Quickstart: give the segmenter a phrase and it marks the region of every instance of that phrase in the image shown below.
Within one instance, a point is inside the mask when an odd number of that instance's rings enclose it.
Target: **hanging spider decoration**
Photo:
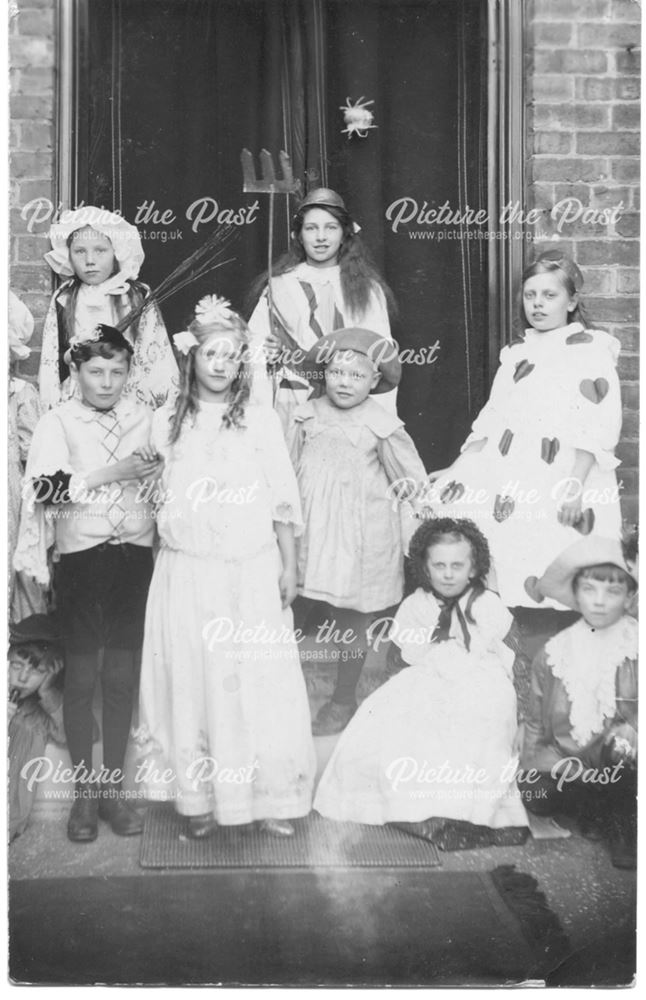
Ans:
[[[351,103],[350,98],[346,98],[346,105],[340,107],[344,114],[344,121],[347,127],[342,132],[342,134],[347,134],[348,138],[355,132],[360,138],[365,138],[369,129],[378,128],[373,123],[373,112],[369,109],[369,105],[375,104],[373,100],[365,101],[363,96],[356,101],[354,105]]]

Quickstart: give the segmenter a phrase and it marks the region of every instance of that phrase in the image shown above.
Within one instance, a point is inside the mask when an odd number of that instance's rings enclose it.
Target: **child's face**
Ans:
[[[358,405],[364,401],[378,382],[380,376],[369,359],[364,355],[349,350],[345,351],[337,351],[326,368],[325,373],[326,394],[336,407],[343,409],[349,409]]]
[[[456,541],[440,542],[433,544],[428,548],[426,567],[433,589],[442,596],[448,598],[457,596],[465,590],[473,578],[474,570],[470,543],[465,538]]]
[[[608,628],[617,622],[627,611],[632,600],[632,596],[625,581],[598,580],[586,577],[582,577],[577,581],[575,595],[579,609],[585,620],[592,628],[599,629]]]
[[[110,358],[106,358],[99,356],[93,357],[77,366],[72,365],[72,369],[75,371],[83,401],[88,405],[98,410],[110,410],[119,399],[127,381],[129,370],[129,359],[126,351],[120,351]]]
[[[547,332],[565,326],[568,322],[568,313],[576,307],[577,301],[577,295],[571,297],[557,274],[553,272],[537,274],[526,280],[523,289],[523,304],[526,317],[531,326],[539,332]]]
[[[87,226],[73,232],[69,250],[71,264],[76,275],[83,282],[90,285],[97,285],[108,279],[113,274],[115,267],[115,256],[111,242],[108,237]]]
[[[10,690],[18,692],[19,700],[23,700],[37,691],[47,676],[49,672],[46,668],[32,665],[32,663],[18,651],[10,652],[9,665],[9,678]]]
[[[329,267],[338,263],[338,254],[343,241],[343,228],[339,221],[327,210],[320,208],[312,208],[306,212],[300,234],[300,239],[306,255],[308,263],[316,267]]]
[[[238,374],[241,363],[241,342],[229,332],[215,333],[199,346],[195,354],[195,374],[197,385],[198,397],[204,401],[225,401],[233,382]]]

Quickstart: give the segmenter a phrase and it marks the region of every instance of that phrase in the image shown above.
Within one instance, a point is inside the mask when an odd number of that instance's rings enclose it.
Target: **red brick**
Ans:
[[[583,266],[609,266],[614,265],[639,267],[639,241],[635,240],[613,239],[611,240],[582,240],[577,243],[577,262]]]
[[[534,10],[534,17],[536,21],[546,20],[550,21],[562,19],[576,21],[582,17],[581,0],[537,0]],[[609,0],[585,0],[585,12],[586,20],[591,20],[597,17],[602,18],[608,16],[610,9]]]
[[[640,338],[639,326],[633,326],[625,325],[617,328],[614,334],[621,342],[623,350],[635,352],[639,350]]]
[[[33,200],[38,198],[53,199],[53,180],[50,178],[37,180],[21,180],[18,186],[18,206],[21,210],[27,204]]]
[[[595,208],[609,208],[616,209],[620,212],[624,212],[628,209],[630,202],[630,189],[626,187],[618,187],[601,186],[590,188],[590,205]]]
[[[50,175],[52,171],[52,158],[51,154],[43,153],[28,153],[16,152],[11,155],[10,162],[12,175],[17,178],[25,177],[30,178],[44,177]]]
[[[639,269],[619,269],[617,273],[617,293],[639,293],[640,289],[640,274]]]
[[[10,63],[17,67],[47,67],[53,65],[54,53],[54,47],[52,41],[47,39],[34,37],[23,37],[19,35],[10,37]]]
[[[570,75],[545,74],[543,75],[535,75],[529,79],[528,86],[531,96],[536,102],[555,102],[572,101],[574,97],[574,80]]]
[[[567,129],[578,130],[593,128],[607,129],[609,125],[609,107],[603,105],[575,104],[535,104],[534,109],[534,126],[536,130],[551,128],[557,130]],[[632,106],[628,107],[632,110]]]
[[[538,47],[563,47],[571,44],[574,24],[566,20],[547,23],[535,23],[531,30],[533,44]]]
[[[612,108],[612,123],[614,128],[640,129],[640,110],[639,106],[632,104],[616,105]]]
[[[604,77],[590,76],[592,77],[580,77],[575,79],[575,99],[586,101],[608,101],[613,99],[615,95],[614,81],[610,78]]]
[[[589,312],[598,323],[615,322],[635,323],[639,314],[639,299],[630,297],[596,298],[586,296],[585,304]]]
[[[630,50],[621,50],[615,53],[615,65],[617,73],[632,74],[639,74],[641,70],[641,52],[632,47]]]
[[[637,467],[639,463],[639,445],[635,442],[625,441],[621,441],[616,450],[616,457],[619,458],[622,464],[628,467]]]
[[[635,210],[640,208],[640,192],[639,188],[632,188],[632,206]]]
[[[640,372],[639,357],[637,354],[632,354],[622,351],[619,358],[617,368],[619,376],[622,381],[638,381]]]
[[[40,123],[24,122],[22,126],[22,134],[21,147],[23,151],[33,151],[53,149],[53,126],[48,124]]]
[[[533,150],[536,155],[566,155],[572,152],[572,135],[566,133],[542,132],[538,132],[533,135]]]
[[[45,234],[39,235],[19,235],[15,237],[16,255],[16,261],[24,263],[29,263],[35,260],[42,259],[43,254],[47,252],[50,247],[49,242]]]
[[[622,385],[621,390],[621,397],[623,401],[624,410],[633,411],[639,414],[639,386],[632,382],[630,385]]]
[[[17,293],[24,292],[33,292],[37,290],[51,294],[53,288],[52,273],[50,268],[44,262],[40,264],[30,264],[12,265],[10,272],[10,281],[12,289]]]
[[[611,18],[614,20],[624,21],[622,20],[634,21],[639,19],[640,10],[639,9],[641,0],[612,0],[611,9]]]
[[[628,133],[606,132],[601,133],[589,132],[576,133],[576,153],[587,155],[640,155],[640,137],[638,133]]]
[[[33,35],[41,37],[53,37],[54,31],[54,12],[53,7],[49,8],[44,7],[40,10],[34,9],[24,9],[30,5],[21,3],[17,21],[19,34],[26,36]]]
[[[638,158],[621,158],[623,159],[613,160],[611,166],[612,176],[615,180],[620,182],[633,181],[638,182],[640,179],[640,162]]]
[[[53,113],[53,101],[52,96],[46,96],[42,95],[34,96],[12,95],[10,99],[10,106],[11,116],[16,119],[32,119],[51,120]]]
[[[639,520],[639,501],[636,494],[620,496],[620,502],[623,524],[626,525],[636,525]]]
[[[627,77],[618,79],[614,81],[615,97],[619,100],[638,100],[640,97],[640,84],[638,80],[634,78]]]
[[[630,46],[636,47],[640,46],[640,39],[639,10],[637,9],[634,23],[578,24],[577,42],[579,49],[592,48],[597,48],[600,44],[607,48],[618,48],[625,49]],[[586,11],[587,4],[582,10]]]
[[[607,73],[608,60],[605,50],[588,50],[584,52],[573,50],[536,50],[533,56],[533,68],[535,73]]]
[[[586,299],[590,295],[610,295],[613,291],[613,276],[608,268],[600,268],[596,269],[583,269],[584,277],[584,286]]]
[[[607,171],[606,164],[603,159],[580,159],[570,158],[566,159],[536,158],[533,163],[533,174],[535,180],[542,181],[564,182],[568,181],[577,182],[586,181],[594,183],[598,183],[606,177]]]
[[[567,198],[577,199],[585,208],[590,204],[591,196],[594,189],[588,185],[575,183],[571,184],[556,184],[554,188],[554,204]]]
[[[51,67],[39,68],[33,67],[29,67],[21,70],[19,81],[14,91],[15,94],[32,95],[51,94],[53,98],[54,82],[54,73]]]
[[[626,238],[639,238],[640,234],[640,217],[638,213],[628,213],[620,217],[615,224],[614,228],[616,235]]]
[[[627,440],[639,439],[639,415],[634,412],[630,412],[626,411],[624,414],[621,435],[622,439]]]

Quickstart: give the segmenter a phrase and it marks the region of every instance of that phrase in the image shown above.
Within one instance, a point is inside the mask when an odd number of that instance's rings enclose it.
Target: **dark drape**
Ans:
[[[170,332],[181,328],[199,296],[216,290],[241,309],[252,281],[266,268],[268,196],[243,194],[239,155],[244,146],[257,156],[261,148],[288,150],[304,190],[323,183],[341,190],[397,300],[400,314],[392,329],[402,347],[417,352],[438,343],[433,364],[405,364],[398,406],[430,469],[452,460],[486,394],[488,338],[497,334],[487,330],[487,242],[467,238],[477,228],[464,223],[430,226],[411,222],[394,232],[386,214],[391,203],[406,197],[430,209],[448,203],[452,212],[486,208],[486,0],[81,0],[87,21],[84,49],[79,55],[80,105],[79,196],[87,202],[118,209],[142,231],[146,256],[141,278],[153,286],[217,228],[217,215],[199,225],[196,214],[230,210],[247,219],[231,252],[237,260],[197,282],[163,305]],[[341,105],[362,96],[372,101],[376,127],[364,138],[345,136]],[[286,250],[294,198],[276,198],[275,254]],[[434,230],[446,239],[428,239]]]

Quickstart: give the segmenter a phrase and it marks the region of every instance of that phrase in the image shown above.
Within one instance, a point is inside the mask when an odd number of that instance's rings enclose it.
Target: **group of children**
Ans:
[[[622,553],[614,452],[621,423],[614,337],[584,328],[578,296],[583,278],[567,257],[541,257],[523,276],[523,314],[530,326],[519,343],[504,349],[491,395],[453,467],[428,475],[394,408],[402,371],[387,319],[391,294],[371,264],[340,195],[320,188],[307,196],[293,219],[292,247],[246,323],[227,301],[214,295],[201,299],[187,329],[173,336],[174,356],[154,302],[129,325],[128,314],[148,292],[136,279],[143,257],[136,230],[117,217],[72,214],[52,231],[51,265],[68,279],[53,298],[43,337],[41,405],[48,410],[36,426],[26,464],[14,568],[43,589],[53,585],[65,665],[61,714],[76,781],[67,834],[74,842],[95,840],[100,816],[121,836],[141,832],[142,816],[124,783],[124,759],[138,690],[136,745],[148,777],[147,794],[172,797],[191,837],[209,837],[218,826],[257,823],[272,836],[293,836],[293,820],[315,808],[329,818],[376,824],[395,823],[446,848],[523,842],[529,826],[537,837],[567,833],[545,817],[576,801],[613,802],[613,863],[633,866],[637,708],[635,622],[630,616],[637,566]],[[298,625],[318,616],[332,623],[329,659],[338,663],[335,691],[314,720],[314,736],[342,733],[313,798],[316,756],[291,602]],[[395,674],[357,708],[356,690],[375,616],[397,607],[390,631]],[[583,617],[546,643],[529,674],[526,647],[510,608],[540,606],[576,609]],[[412,508],[421,522],[408,545],[410,594],[404,599],[403,506]],[[93,768],[93,697],[101,676],[103,761]]]

